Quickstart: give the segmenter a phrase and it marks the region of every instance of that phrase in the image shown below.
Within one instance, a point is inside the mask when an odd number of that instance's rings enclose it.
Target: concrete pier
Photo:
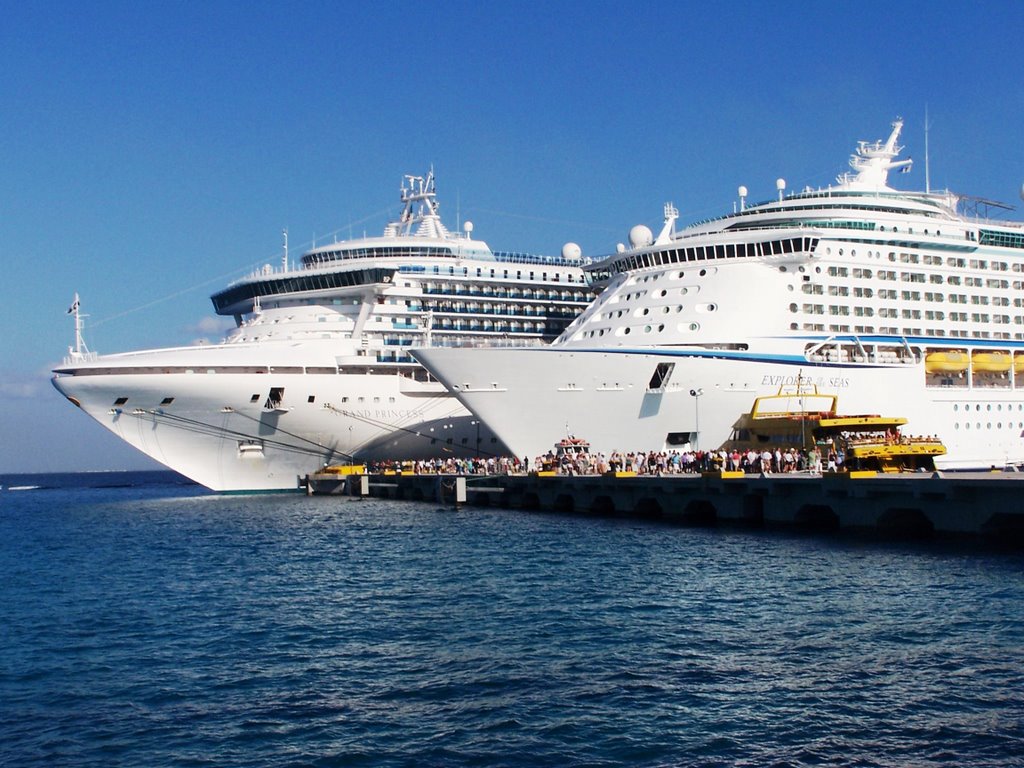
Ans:
[[[571,476],[505,475],[478,476],[434,475],[311,475],[308,479],[310,493],[359,495],[400,500],[425,501],[580,514],[646,518],[693,525],[729,525],[762,528],[790,528],[820,531],[850,531],[897,538],[978,538],[1002,544],[1024,546],[1024,473],[969,473],[884,475],[871,473],[841,473],[819,476],[797,475],[756,476],[739,473],[714,473],[705,475],[641,476]]]

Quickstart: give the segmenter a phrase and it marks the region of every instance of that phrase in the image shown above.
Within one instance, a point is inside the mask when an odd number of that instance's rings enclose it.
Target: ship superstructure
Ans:
[[[1024,227],[1018,222],[992,220],[979,214],[1005,205],[944,192],[905,192],[889,187],[890,172],[910,170],[910,161],[898,159],[899,119],[885,141],[859,143],[847,171],[831,187],[787,194],[780,178],[775,199],[748,206],[744,186],[735,212],[676,231],[677,209],[667,204],[664,227],[657,237],[644,225],[632,228],[629,246],[592,267],[612,274],[606,289],[547,350],[417,350],[413,352],[518,454],[539,454],[567,430],[589,440],[595,451],[711,449],[724,442],[736,417],[756,398],[803,378],[838,394],[854,412],[895,411],[908,418],[918,432],[940,435],[949,452],[935,462],[942,467],[984,467],[1024,463]]]
[[[504,452],[506,448],[408,354],[413,345],[543,344],[557,337],[595,295],[577,247],[569,243],[557,257],[497,252],[473,237],[469,221],[457,232],[448,231],[440,218],[433,174],[406,177],[401,188],[402,213],[381,235],[316,246],[291,266],[286,253],[279,268],[268,265],[211,296],[216,313],[233,317],[237,326],[222,343],[105,355],[90,354],[81,345],[81,324],[75,303],[77,343],[54,375],[54,386],[107,428],[156,460],[213,489],[228,491],[294,489],[302,477],[327,463],[388,458],[413,459],[448,455],[477,456]]]

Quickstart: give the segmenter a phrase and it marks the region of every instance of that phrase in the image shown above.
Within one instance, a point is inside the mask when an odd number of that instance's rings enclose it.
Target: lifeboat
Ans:
[[[970,361],[966,352],[959,350],[947,350],[949,351],[933,352],[927,354],[925,360],[926,371],[930,374],[945,373],[957,373],[967,370]]]
[[[1012,361],[1008,353],[995,351],[997,352],[976,352],[972,355],[971,362],[973,371],[984,373],[1003,373],[1010,369]]]
[[[1024,353],[1019,353],[1014,356],[1014,372],[1019,375],[1024,374]]]

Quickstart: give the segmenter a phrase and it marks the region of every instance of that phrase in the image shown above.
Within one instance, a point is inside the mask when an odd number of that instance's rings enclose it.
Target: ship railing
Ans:
[[[551,266],[556,267],[577,267],[582,264],[589,263],[591,259],[585,258],[575,261],[568,260],[560,256],[539,255],[517,252],[494,251],[493,254],[497,262]]]
[[[73,352],[63,358],[63,365],[68,366],[85,362],[92,362],[97,360],[99,356],[96,352]]]
[[[550,342],[538,337],[523,338],[519,337],[498,337],[492,336],[485,339],[470,340],[459,338],[448,339],[438,338],[433,339],[432,346],[439,347],[478,348],[529,348],[550,346]]]

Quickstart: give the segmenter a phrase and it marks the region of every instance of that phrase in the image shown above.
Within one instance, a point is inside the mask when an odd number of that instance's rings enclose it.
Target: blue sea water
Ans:
[[[675,527],[656,523],[343,498],[211,495],[164,472],[151,477],[48,476],[42,483],[0,476],[0,762],[12,766],[1018,766],[1024,764],[1024,556],[1005,552]]]

